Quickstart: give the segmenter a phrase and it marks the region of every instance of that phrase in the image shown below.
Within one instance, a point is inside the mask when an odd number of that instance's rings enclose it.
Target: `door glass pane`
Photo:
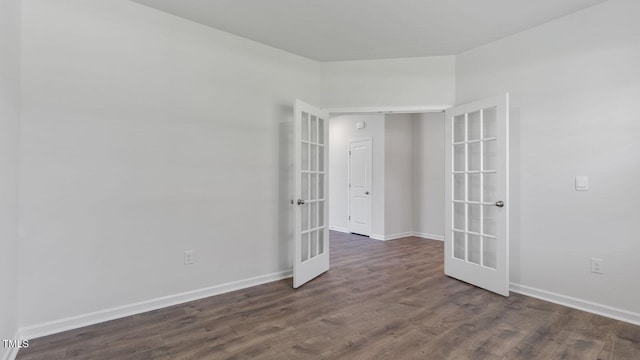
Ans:
[[[481,138],[481,131],[480,133],[481,128],[480,111],[476,111],[468,115],[468,140],[477,140]]]
[[[310,210],[310,228],[312,229],[317,227],[317,203],[311,203]]]
[[[488,235],[497,236],[497,207],[491,205],[484,207],[483,220],[483,234]]]
[[[474,205],[468,204],[468,226],[467,230],[472,232],[481,233],[481,205]]]
[[[308,114],[303,112],[302,115],[301,137],[302,140],[308,141],[309,137],[309,116]]]
[[[468,144],[469,158],[469,164],[468,171],[477,171],[481,170],[481,163],[480,165],[481,157],[481,142],[474,143]]]
[[[454,170],[457,171],[464,171],[466,170],[465,159],[465,145],[463,144],[461,145],[454,145]]]
[[[465,141],[465,114],[457,116],[454,119],[454,126],[453,124],[454,130],[454,142],[460,142]]]
[[[305,231],[309,230],[309,204],[305,203],[302,207],[301,212],[301,231]]]
[[[466,187],[465,180],[466,175],[462,174],[458,174],[454,175],[454,200],[459,200],[463,201],[466,200],[465,197],[465,191]]]
[[[321,228],[318,233],[318,254],[320,255],[324,253],[324,228]]]
[[[497,171],[497,140],[493,140],[484,142],[483,156],[484,158],[483,170],[488,170]]]
[[[453,232],[454,244],[454,257],[463,260],[465,260],[465,254],[466,250],[465,245],[465,233],[461,232],[457,232],[455,231]]]
[[[318,134],[317,128],[318,124],[317,118],[315,116],[311,115],[310,128],[310,134],[311,138],[310,141],[317,144]]]
[[[497,122],[496,118],[497,118],[496,108],[493,107],[488,109],[482,110],[484,111],[483,116],[483,132],[484,130],[483,138],[493,138],[497,136],[497,125],[496,127]]]
[[[302,144],[301,142],[301,170],[306,171],[304,170],[309,170],[309,146],[308,144],[303,142]]]
[[[320,199],[324,199],[324,174],[318,174],[318,198]]]
[[[309,259],[309,235],[310,234],[306,233],[301,235],[301,258],[303,262]]]
[[[320,201],[322,202],[318,202],[318,227],[321,227],[325,225],[324,218],[324,201]]]
[[[313,231],[310,235],[311,235],[310,240],[310,258],[315,258],[313,257],[317,256],[317,231]]]
[[[309,199],[312,200],[316,200],[317,198],[317,175],[315,174],[310,174],[310,180],[311,178],[310,185],[310,195]]]
[[[321,144],[325,144],[325,133],[324,128],[325,120],[321,118],[318,118],[318,142]]]
[[[454,223],[453,225],[455,229],[464,230],[466,229],[465,224],[465,204],[453,204],[454,212]]]
[[[481,175],[479,174],[470,174],[468,175],[469,183],[469,201],[478,201],[478,203],[481,199]]]
[[[302,173],[301,176],[301,199],[304,200],[309,200],[309,174],[307,173]]]
[[[484,266],[496,269],[497,265],[497,240],[494,238],[483,237],[483,260]]]
[[[479,265],[481,260],[480,258],[481,244],[481,237],[477,235],[468,234],[468,261]]]
[[[317,165],[317,145],[312,144],[311,146],[310,159],[310,170],[312,171],[316,171],[318,170]]]
[[[497,189],[497,174],[493,173],[488,174],[483,174],[484,178],[483,191],[483,202],[495,203],[499,199],[496,199]]]
[[[325,147],[323,146],[319,146],[318,149],[318,171],[324,171],[325,153]]]

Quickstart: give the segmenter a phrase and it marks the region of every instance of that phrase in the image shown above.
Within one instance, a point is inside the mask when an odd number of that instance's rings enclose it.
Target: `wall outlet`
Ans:
[[[194,251],[192,250],[185,250],[184,253],[184,264],[187,265],[194,264]]]
[[[603,268],[604,264],[604,260],[596,258],[592,258],[591,261],[591,272],[593,273],[600,274],[604,274],[604,270]]]

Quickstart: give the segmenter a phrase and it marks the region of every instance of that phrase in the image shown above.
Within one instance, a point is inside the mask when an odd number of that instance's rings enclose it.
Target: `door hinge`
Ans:
[[[351,155],[351,149],[349,152],[349,155]]]
[[[351,216],[349,216],[349,220],[351,220]]]

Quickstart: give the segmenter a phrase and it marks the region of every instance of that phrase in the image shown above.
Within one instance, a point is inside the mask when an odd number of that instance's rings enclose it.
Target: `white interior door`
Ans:
[[[371,170],[372,158],[371,139],[363,139],[359,140],[351,140],[349,151],[349,232],[369,236],[371,235],[371,198],[372,168]]]
[[[445,274],[505,296],[509,296],[509,252],[508,223],[509,217],[508,178],[508,95],[483,100],[456,107],[446,111],[446,198],[445,257]]]
[[[295,189],[296,199],[293,203],[295,207],[294,258],[294,271],[293,286],[296,288],[325,272],[329,269],[329,233],[327,224],[328,218],[328,165],[328,114],[297,99],[295,104],[294,131],[294,159]]]

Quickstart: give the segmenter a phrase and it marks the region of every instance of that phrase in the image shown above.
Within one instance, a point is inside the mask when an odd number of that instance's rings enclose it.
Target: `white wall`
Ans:
[[[385,182],[385,115],[345,115],[331,118],[329,125],[330,146],[329,165],[330,163],[329,184],[330,196],[329,200],[330,228],[342,231],[347,231],[349,226],[348,221],[349,212],[348,205],[348,191],[349,141],[353,139],[372,138],[372,188],[371,192],[372,206],[372,236],[383,236],[385,222],[384,218],[385,200],[384,196]],[[356,122],[364,121],[366,125],[364,129],[356,129]]]
[[[359,107],[410,106],[433,105],[450,105],[454,103],[455,95],[455,57],[450,56],[432,57],[354,61],[330,62],[322,63],[322,85],[323,105],[328,108]]]
[[[636,319],[640,319],[640,288],[637,283],[640,272],[640,246],[636,226],[640,216],[638,179],[640,175],[640,41],[640,3],[636,0],[613,0],[462,54],[457,59],[457,103],[507,92],[511,93],[512,189],[511,280],[526,286],[597,303],[636,313]],[[577,193],[574,189],[575,175],[589,176],[590,191]],[[604,276],[590,273],[591,257],[605,259]]]
[[[23,35],[23,93],[21,210],[23,223],[20,325],[29,326],[95,311],[266,274],[289,270],[292,265],[290,253],[288,211],[292,101],[297,97],[316,104],[320,101],[319,67],[317,63],[124,0],[24,0]],[[183,250],[195,250],[195,265],[183,266]]]
[[[384,194],[385,200],[385,238],[393,238],[412,235],[413,231],[413,155],[413,114],[408,114],[385,115],[385,190]]]
[[[445,198],[445,181],[444,162],[445,158],[444,147],[444,113],[414,114],[412,132],[413,138],[413,230],[416,235],[432,239],[443,240],[445,219],[443,210]]]
[[[0,274],[1,278],[0,293],[0,339],[15,339],[17,332],[17,315],[18,303],[17,290],[18,284],[17,271],[18,237],[18,178],[19,100],[20,92],[19,88],[20,62],[20,0],[0,0]],[[0,344],[0,359],[4,359],[11,350]]]

